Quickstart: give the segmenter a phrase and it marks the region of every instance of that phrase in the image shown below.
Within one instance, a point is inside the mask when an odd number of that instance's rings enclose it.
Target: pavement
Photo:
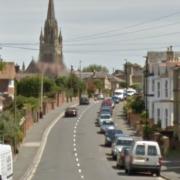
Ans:
[[[46,115],[36,123],[33,126],[27,133],[22,144],[21,144],[18,155],[14,157],[14,180],[25,180],[29,179],[27,177],[28,173],[33,170],[31,169],[34,164],[34,160],[36,156],[42,145],[43,138],[45,134],[44,133],[52,124],[64,111],[67,106],[69,106],[69,103],[66,103],[60,107],[57,108]],[[171,180],[180,180],[180,153],[178,154],[174,157],[169,157],[165,159],[163,167],[162,166],[161,176],[166,179]],[[74,104],[76,103],[70,103],[72,104],[70,105]]]
[[[64,109],[70,105],[74,105],[78,102],[74,102],[70,103],[65,103],[61,106],[43,116],[43,118],[33,125],[33,127],[28,130],[22,144],[20,145],[19,152],[14,158],[14,175],[13,179],[16,180],[25,180],[29,179],[27,177],[32,173],[33,167],[31,167],[35,165],[35,161],[37,158],[38,152],[41,151],[42,147],[42,142],[47,133],[45,133],[49,128],[55,121],[56,118],[64,114]]]
[[[180,180],[180,149],[179,152],[177,151],[173,153],[172,153],[163,159],[163,164],[161,170],[161,177],[168,180]],[[118,110],[114,109],[116,110],[114,111],[118,111],[113,113],[116,114],[116,118],[124,121],[118,121],[118,123],[125,133],[132,135],[134,135],[136,134],[133,128],[131,128],[124,118],[123,113],[123,111],[119,111],[119,109],[123,110],[122,109],[123,104],[122,103],[117,106],[119,106]]]

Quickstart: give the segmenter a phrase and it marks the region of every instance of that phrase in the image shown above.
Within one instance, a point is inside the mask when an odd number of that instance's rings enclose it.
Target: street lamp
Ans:
[[[127,66],[127,59],[125,59],[125,70],[126,84],[126,95],[125,95],[127,99],[127,95],[128,83],[128,79]]]
[[[149,73],[148,68],[148,58],[146,55],[145,59],[146,57],[145,68],[144,74],[145,80],[144,84],[145,84],[144,90],[145,100],[145,131],[144,138],[147,138],[148,136],[147,128],[148,126],[147,127],[148,119],[148,107],[147,103],[148,89],[148,71]]]

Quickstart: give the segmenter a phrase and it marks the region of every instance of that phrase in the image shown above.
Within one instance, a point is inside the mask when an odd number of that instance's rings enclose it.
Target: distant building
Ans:
[[[102,82],[103,88],[104,90],[108,90],[113,91],[115,89],[120,87],[120,82],[121,84],[122,80],[114,76],[104,72],[81,72],[78,71],[74,73],[85,82],[87,87],[92,85],[92,82],[95,80],[100,80]]]
[[[25,73],[33,74],[36,73],[42,73],[42,70],[45,75],[55,77],[53,76],[58,76],[62,74],[66,73],[66,69],[65,65],[63,61],[63,52],[62,50],[63,46],[63,42],[62,38],[61,31],[58,30],[58,25],[57,21],[55,17],[54,5],[53,0],[49,0],[47,18],[45,22],[44,30],[45,31],[41,30],[40,37],[40,47],[39,58],[38,62],[34,62],[33,58],[26,70]]]
[[[173,79],[174,83],[174,120],[175,126],[176,136],[177,134],[179,141],[180,139],[180,62],[178,66],[174,68],[174,75]]]
[[[135,63],[136,64],[133,64],[129,62],[126,63],[128,64],[124,64],[124,68],[125,78],[126,81],[126,77],[127,75],[127,80],[128,86],[134,85],[135,84],[139,84],[143,85],[143,68],[139,65]]]
[[[147,105],[149,117],[155,125],[156,124],[160,123],[161,124],[161,128],[163,129],[174,126],[174,90],[173,92],[174,86],[174,78],[173,71],[176,66],[179,62],[180,52],[174,52],[171,47],[166,50],[168,51],[158,52],[148,52],[147,56],[148,70],[147,81],[146,79],[147,85]]]

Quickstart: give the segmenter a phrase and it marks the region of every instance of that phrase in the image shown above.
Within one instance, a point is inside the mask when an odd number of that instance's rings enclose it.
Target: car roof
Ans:
[[[136,141],[136,144],[145,144],[155,145],[159,144],[155,141],[146,141],[140,140],[142,141]]]

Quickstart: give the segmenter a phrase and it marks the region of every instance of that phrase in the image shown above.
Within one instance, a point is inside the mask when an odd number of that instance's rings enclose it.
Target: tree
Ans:
[[[93,64],[88,66],[84,68],[83,67],[83,72],[95,72],[93,71],[99,72],[103,72],[108,73],[109,72],[107,68],[107,67],[99,65]]]
[[[0,71],[2,71],[5,66],[5,62],[3,62],[0,58]]]
[[[18,82],[17,83],[17,95],[21,95],[27,97],[36,97],[36,98],[40,96],[41,78],[38,76],[34,77],[27,77],[23,79]],[[46,77],[44,77],[43,82],[43,91],[44,95],[49,96],[51,96],[56,93],[59,89],[56,85],[54,80],[50,79]]]

